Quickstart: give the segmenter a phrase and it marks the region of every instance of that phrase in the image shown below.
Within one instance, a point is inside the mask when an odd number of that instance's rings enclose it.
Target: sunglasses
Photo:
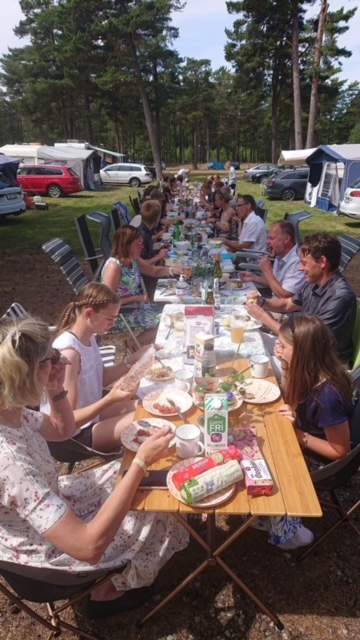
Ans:
[[[42,360],[41,363],[43,363],[50,360],[52,366],[54,366],[59,363],[61,357],[61,353],[58,349],[54,349],[54,351],[52,355]]]

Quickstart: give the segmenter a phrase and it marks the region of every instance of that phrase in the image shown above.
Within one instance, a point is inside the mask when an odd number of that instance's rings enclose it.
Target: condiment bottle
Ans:
[[[217,278],[221,279],[222,277],[222,271],[220,263],[220,257],[218,253],[216,257],[215,255],[215,259],[212,274],[214,278]]]
[[[178,220],[176,223],[173,237],[175,241],[180,241],[181,239],[181,235],[182,235],[180,226],[180,222]]]
[[[206,300],[206,304],[209,305],[214,305],[215,303],[214,295],[213,292],[213,288],[211,280],[208,283]]]
[[[204,343],[204,350],[201,365],[201,369],[202,377],[216,377],[216,358],[214,350],[214,346],[211,342]]]

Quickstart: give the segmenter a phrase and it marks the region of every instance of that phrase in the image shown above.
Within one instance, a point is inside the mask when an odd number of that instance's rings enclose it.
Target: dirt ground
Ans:
[[[149,610],[148,605],[132,612],[97,622],[91,622],[84,617],[81,605],[66,618],[77,624],[89,633],[110,640],[271,640],[277,638],[284,640],[321,640],[360,639],[360,538],[351,527],[345,526],[333,534],[302,563],[296,563],[296,554],[286,554],[269,545],[263,532],[249,529],[225,552],[224,558],[266,605],[278,614],[286,628],[280,633],[261,613],[252,601],[217,567],[209,568],[140,630],[136,626],[137,620]],[[43,252],[15,256],[10,253],[0,256],[0,316],[15,301],[20,302],[30,313],[56,324],[60,312],[73,295],[70,287],[57,266]],[[193,540],[187,549],[173,558],[161,573],[157,581],[157,598],[164,596],[205,559],[203,549]],[[46,631],[26,618],[23,613],[13,614],[5,599],[0,595],[0,640],[30,640],[46,637]],[[306,521],[306,525],[318,535],[334,521],[334,515],[326,510],[322,519]],[[356,293],[360,296],[359,257],[348,268],[346,274]],[[238,525],[238,518],[227,517],[217,523],[218,541],[224,540],[224,532]],[[359,498],[360,481],[358,477],[343,493],[350,504]],[[63,636],[73,640],[77,637],[70,633]],[[360,530],[360,509],[357,524]]]

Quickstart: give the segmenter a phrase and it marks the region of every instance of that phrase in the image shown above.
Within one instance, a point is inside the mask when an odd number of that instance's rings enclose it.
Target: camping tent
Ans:
[[[3,177],[3,181],[10,186],[19,186],[17,182],[17,170],[20,163],[20,159],[19,159],[2,154],[0,154],[0,181]]]
[[[315,151],[315,147],[311,149],[287,150],[282,151],[279,157],[277,164],[280,166],[284,166],[288,165],[295,166],[300,166],[305,164],[308,156]]]
[[[26,144],[17,144],[13,145],[9,144],[0,148],[0,152],[12,156],[19,158],[23,164],[51,164],[67,166],[71,167],[79,176],[82,184],[85,189],[95,189],[95,179],[94,174],[98,173],[94,167],[94,159],[95,152],[92,150],[81,150],[68,147],[64,148],[59,148],[50,146],[46,146]]]
[[[347,187],[351,185],[355,180],[360,177],[360,144],[346,144],[342,145],[321,145],[307,158],[306,162],[310,166],[309,177],[304,200],[306,204],[313,206],[326,211],[336,211]]]

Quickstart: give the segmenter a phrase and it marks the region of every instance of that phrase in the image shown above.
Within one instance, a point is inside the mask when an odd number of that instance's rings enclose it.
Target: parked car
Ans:
[[[304,198],[309,173],[309,169],[295,168],[297,169],[283,170],[267,181],[265,195],[271,199],[279,199],[287,201]]]
[[[277,168],[277,165],[270,163],[263,163],[265,164],[260,164],[253,167],[244,171],[244,179],[247,181],[252,181],[260,184],[262,178],[270,174],[273,170]]]
[[[150,183],[153,179],[150,171],[147,166],[137,163],[131,162],[133,163],[122,163],[112,164],[100,170],[100,176],[104,184],[130,184],[130,186],[137,188],[146,183]]]
[[[17,176],[18,183],[21,185],[25,193],[36,195],[46,195],[53,198],[58,198],[65,195],[70,195],[82,191],[83,189],[79,176],[71,167],[55,165],[24,165],[18,169]]]
[[[23,196],[21,187],[17,186],[17,187],[10,186],[2,180],[1,173],[0,175],[0,217],[3,218],[9,215],[19,215],[26,211],[26,205]]]
[[[209,160],[206,165],[208,170],[215,170],[217,171],[226,169],[225,164],[220,162]],[[240,162],[238,161],[231,161],[231,165],[236,169],[234,170],[239,170],[240,168]]]
[[[343,200],[339,203],[339,213],[355,219],[360,219],[360,177],[354,182],[345,191]]]

